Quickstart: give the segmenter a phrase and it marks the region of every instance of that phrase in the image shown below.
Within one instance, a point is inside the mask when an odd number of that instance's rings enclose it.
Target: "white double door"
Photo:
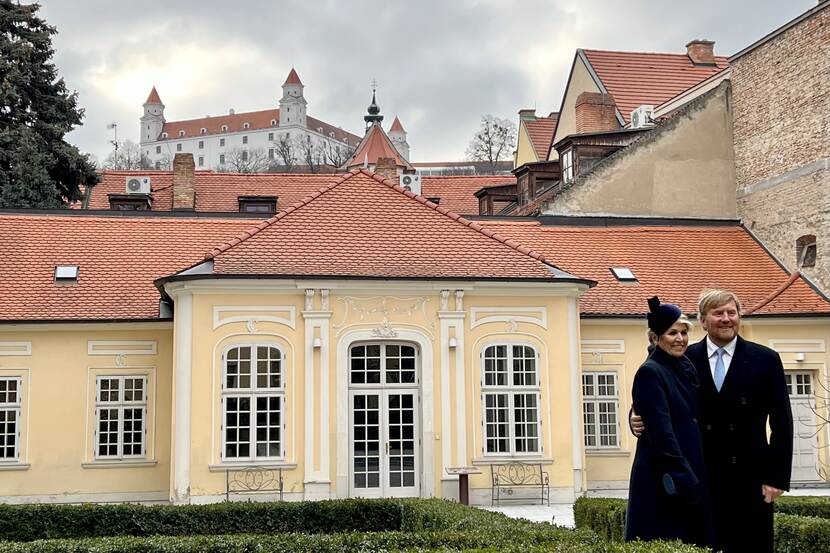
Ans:
[[[416,358],[414,347],[398,344],[365,344],[351,350],[351,385],[349,394],[350,416],[350,497],[418,497],[420,492],[419,417],[419,396],[415,367]]]

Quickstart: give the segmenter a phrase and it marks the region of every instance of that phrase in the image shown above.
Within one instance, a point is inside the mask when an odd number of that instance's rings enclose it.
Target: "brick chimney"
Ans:
[[[687,54],[693,64],[698,65],[711,66],[716,65],[714,54],[714,41],[704,40],[693,40],[686,44]]]
[[[576,133],[611,131],[620,128],[616,117],[616,106],[612,97],[608,94],[589,92],[583,92],[578,97],[575,105]]]
[[[395,159],[390,157],[379,157],[376,164],[375,173],[385,179],[389,180],[394,183],[397,183],[398,178],[397,167]]]
[[[193,155],[189,153],[181,153],[175,155],[173,162],[173,210],[194,210],[195,206],[194,175],[195,171],[195,165]]]
[[[536,119],[535,109],[522,109],[518,112],[520,120],[526,120],[535,121]]]

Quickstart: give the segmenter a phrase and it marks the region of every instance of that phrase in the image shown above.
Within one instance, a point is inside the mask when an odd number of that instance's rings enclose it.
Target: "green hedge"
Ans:
[[[19,541],[59,538],[80,538],[110,536],[195,535],[293,532],[322,534],[344,532],[370,532],[402,529],[404,505],[399,501],[386,501],[350,499],[314,502],[245,503],[241,502],[182,506],[163,505],[149,506],[131,504],[107,505],[0,505],[0,540]],[[419,511],[414,506],[409,509],[413,514]]]
[[[775,553],[830,552],[830,499],[822,497],[787,497],[776,500],[775,533]],[[574,505],[575,524],[578,529],[590,529],[605,539],[613,541],[622,540],[625,522],[626,500],[605,498],[579,498]]]
[[[815,497],[807,496],[803,497],[795,496],[783,496],[775,501],[775,511],[778,513],[805,516],[812,516],[821,518],[830,519],[830,497]]]

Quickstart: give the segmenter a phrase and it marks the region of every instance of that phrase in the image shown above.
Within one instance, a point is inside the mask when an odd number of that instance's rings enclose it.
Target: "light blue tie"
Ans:
[[[725,366],[723,360],[723,356],[725,352],[723,348],[718,348],[715,352],[717,356],[714,373],[714,382],[717,389],[719,392],[721,390],[723,383],[725,379]]]

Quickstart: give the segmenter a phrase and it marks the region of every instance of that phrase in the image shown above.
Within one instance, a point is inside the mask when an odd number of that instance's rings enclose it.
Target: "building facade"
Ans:
[[[359,136],[309,116],[304,91],[305,87],[293,67],[282,86],[282,96],[279,101],[279,108],[237,114],[231,109],[227,115],[180,121],[167,121],[164,115],[165,106],[154,86],[143,106],[144,113],[140,120],[140,147],[153,168],[169,169],[176,153],[192,153],[198,169],[216,169],[245,173],[250,167],[262,172],[270,166],[315,165],[329,164],[339,168],[349,157],[360,140]]]

